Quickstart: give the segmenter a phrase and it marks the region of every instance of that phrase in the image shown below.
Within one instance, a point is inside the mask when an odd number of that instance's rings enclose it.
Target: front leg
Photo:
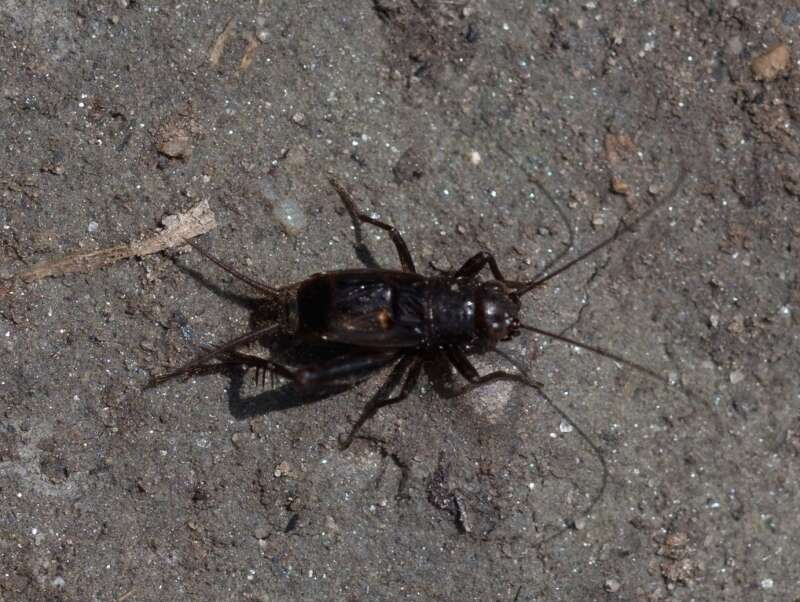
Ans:
[[[399,232],[395,227],[380,221],[358,211],[350,194],[344,187],[332,178],[330,182],[337,192],[352,218],[356,227],[359,221],[373,225],[387,232],[396,248],[403,270],[407,272],[416,273],[414,262],[407,245]],[[357,227],[357,240],[360,244],[360,231]]]
[[[488,264],[494,279],[502,283],[511,288],[521,287],[524,283],[508,280],[503,275],[494,257],[490,252],[482,251],[469,258],[455,273],[453,277],[457,280],[471,280]]]

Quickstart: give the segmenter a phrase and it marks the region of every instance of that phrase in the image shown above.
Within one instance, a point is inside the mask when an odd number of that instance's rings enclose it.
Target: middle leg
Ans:
[[[409,369],[399,395],[392,397],[372,399],[364,408],[358,419],[351,429],[347,437],[340,441],[340,449],[347,449],[351,444],[357,433],[364,424],[376,414],[379,409],[402,401],[406,399],[417,384],[423,363],[421,358],[414,356],[405,356],[398,366],[400,370]]]
[[[503,380],[516,382],[539,389],[543,388],[543,383],[535,381],[520,373],[513,373],[500,370],[491,372],[484,375],[480,375],[477,370],[469,360],[462,350],[452,349],[446,352],[447,358],[460,374],[470,383],[466,386],[447,393],[443,396],[450,398],[454,398],[474,390],[482,386],[492,382]]]

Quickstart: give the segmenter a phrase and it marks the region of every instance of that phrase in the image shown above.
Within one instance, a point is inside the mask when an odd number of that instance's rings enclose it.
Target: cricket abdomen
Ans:
[[[425,288],[428,281],[423,277],[413,273],[378,270],[345,270],[314,275],[303,283],[297,290],[297,331],[299,335],[313,337],[325,341],[348,344],[368,348],[416,348],[424,346],[427,335],[426,328],[426,301]]]

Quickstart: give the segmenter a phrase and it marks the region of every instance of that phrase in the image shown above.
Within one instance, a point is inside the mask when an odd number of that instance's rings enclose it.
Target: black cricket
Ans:
[[[405,400],[414,389],[426,361],[445,359],[468,383],[452,393],[452,397],[497,380],[515,381],[535,388],[573,426],[598,455],[606,475],[605,462],[600,451],[566,414],[544,395],[541,383],[535,382],[514,362],[519,372],[496,371],[480,375],[468,356],[494,351],[509,359],[497,346],[517,336],[523,329],[598,353],[666,383],[666,379],[650,369],[611,352],[519,321],[524,296],[621,237],[679,192],[687,174],[683,170],[670,192],[630,224],[621,223],[612,235],[575,258],[554,266],[572,247],[571,236],[569,247],[530,281],[513,281],[504,277],[492,253],[477,252],[456,271],[439,271],[433,276],[419,275],[406,243],[396,228],[358,211],[349,191],[335,181],[331,182],[351,216],[360,243],[360,223],[370,224],[387,232],[395,246],[402,269],[348,269],[315,274],[300,282],[276,288],[239,272],[192,241],[186,241],[211,262],[263,294],[277,308],[278,320],[217,346],[206,347],[195,359],[172,371],[152,378],[151,386],[175,377],[203,371],[211,360],[219,360],[212,365],[236,365],[255,370],[257,380],[268,373],[286,378],[301,388],[310,389],[338,385],[354,385],[391,364],[406,377],[397,395],[371,400],[340,445],[347,448],[363,424],[382,407]],[[302,343],[330,348],[327,360],[292,366],[238,351],[241,346],[274,335],[289,336]],[[484,281],[478,276],[487,266],[492,278]],[[540,187],[545,196],[558,207],[546,191]]]

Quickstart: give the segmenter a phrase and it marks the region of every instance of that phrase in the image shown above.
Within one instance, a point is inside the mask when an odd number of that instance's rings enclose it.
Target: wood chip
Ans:
[[[761,81],[771,81],[775,79],[780,75],[788,71],[791,63],[791,55],[789,47],[785,44],[778,44],[771,47],[764,53],[752,60],[751,65],[751,69],[756,80]]]
[[[611,164],[619,164],[623,159],[632,154],[636,151],[636,145],[632,138],[626,134],[607,134],[604,142],[606,158]]]
[[[255,53],[259,45],[259,41],[253,33],[248,32],[243,36],[247,44],[240,62],[239,70],[243,72],[247,70],[251,65],[253,61]]]
[[[611,189],[615,194],[622,195],[629,195],[631,191],[629,184],[619,177],[613,176],[611,179]]]
[[[228,39],[235,31],[235,20],[232,16],[228,21],[222,33],[215,40],[209,51],[209,63],[213,66],[218,66],[226,43]]]
[[[157,134],[156,148],[158,152],[170,158],[179,159],[190,159],[193,149],[191,135],[187,128],[177,124],[173,123],[161,127]]]

